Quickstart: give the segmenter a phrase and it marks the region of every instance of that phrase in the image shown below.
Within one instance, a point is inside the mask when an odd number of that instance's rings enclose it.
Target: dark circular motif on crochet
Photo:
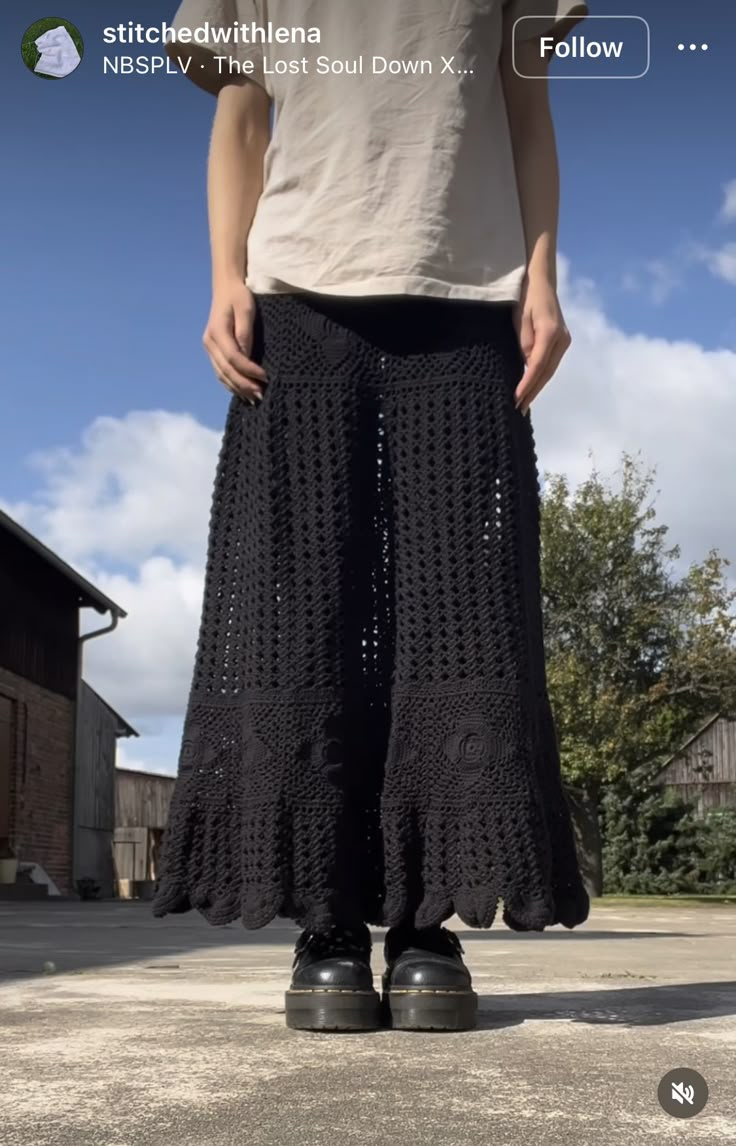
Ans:
[[[345,779],[344,761],[345,751],[342,735],[343,725],[342,719],[337,716],[330,716],[324,721],[322,737],[302,741],[297,752],[297,759],[304,761],[310,761],[317,771],[323,774],[330,783],[341,787]]]
[[[505,746],[484,716],[466,717],[445,741],[445,750],[449,758],[465,773],[475,775],[482,771],[488,762],[502,753]]]

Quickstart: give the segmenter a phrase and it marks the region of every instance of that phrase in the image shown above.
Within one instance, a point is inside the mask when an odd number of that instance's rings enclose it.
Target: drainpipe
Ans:
[[[79,636],[77,646],[76,695],[74,721],[73,798],[72,853],[72,893],[81,874],[78,870],[79,859],[78,838],[79,814],[78,802],[79,792],[78,774],[80,753],[80,731],[81,727],[80,712],[84,642],[113,631],[117,626],[121,615],[116,610],[112,610],[112,619],[110,624]]]

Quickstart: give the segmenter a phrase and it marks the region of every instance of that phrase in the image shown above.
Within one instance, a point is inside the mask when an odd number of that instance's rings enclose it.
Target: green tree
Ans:
[[[701,882],[705,882],[712,893],[736,893],[736,808],[717,808],[710,811],[705,817],[702,843]]]
[[[731,563],[713,549],[679,578],[673,569],[681,548],[666,545],[667,525],[658,523],[651,493],[655,471],[643,472],[636,458],[622,454],[620,489],[612,490],[595,471],[572,492],[564,475],[546,475],[542,504],[542,586],[548,685],[559,736],[562,768],[573,808],[586,883],[594,894],[602,892],[601,845],[598,817],[603,793],[636,772],[643,777],[652,774],[702,720],[718,710],[736,710],[736,620],[732,608],[736,592],[728,587],[723,570]]]
[[[607,788],[602,797],[601,808],[605,826],[603,851],[604,865],[603,891],[638,894],[663,894],[695,892],[703,889],[702,871],[707,861],[704,845],[705,829],[695,816],[693,807],[674,792],[663,792],[644,777],[633,774],[626,781],[622,780]]]

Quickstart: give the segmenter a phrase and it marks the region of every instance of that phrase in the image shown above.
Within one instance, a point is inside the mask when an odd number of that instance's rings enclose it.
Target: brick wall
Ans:
[[[20,861],[39,863],[54,881],[62,894],[72,894],[73,785],[74,739],[74,702],[0,667],[0,693],[13,701],[14,727],[14,764],[11,768],[11,837]]]

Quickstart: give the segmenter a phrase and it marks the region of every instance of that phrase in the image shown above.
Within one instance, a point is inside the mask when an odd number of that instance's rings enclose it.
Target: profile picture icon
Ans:
[[[52,16],[37,20],[26,29],[21,41],[21,54],[24,62],[31,72],[44,79],[61,79],[72,73],[80,64],[84,50],[83,40],[76,26],[69,21],[62,18]]]

